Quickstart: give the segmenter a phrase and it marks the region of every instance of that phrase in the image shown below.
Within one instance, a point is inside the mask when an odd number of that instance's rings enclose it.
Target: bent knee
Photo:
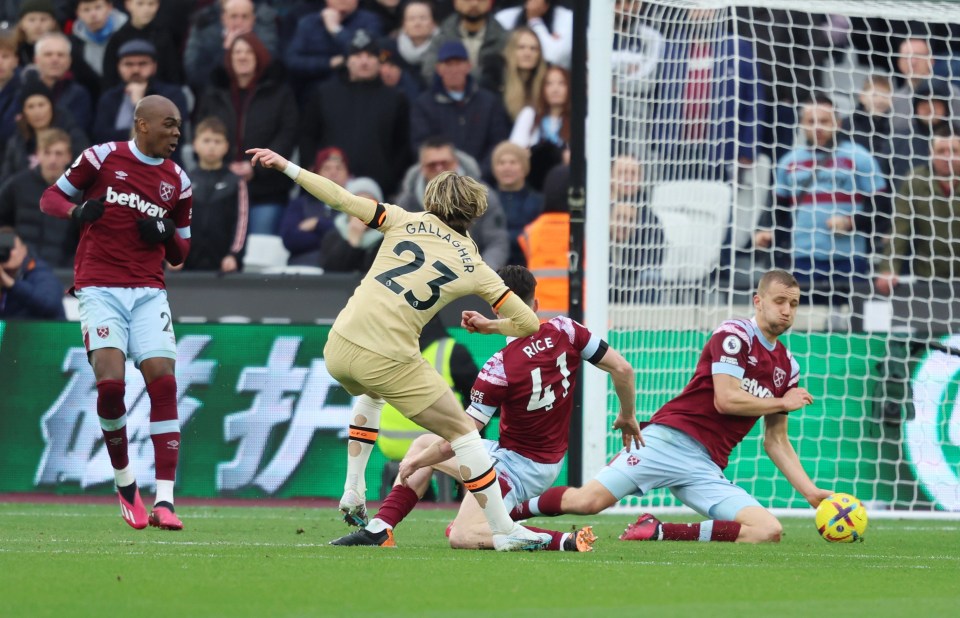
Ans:
[[[743,527],[738,541],[752,543],[777,543],[781,541],[783,529],[781,524],[777,519],[772,519],[768,521],[759,522],[755,524]]]

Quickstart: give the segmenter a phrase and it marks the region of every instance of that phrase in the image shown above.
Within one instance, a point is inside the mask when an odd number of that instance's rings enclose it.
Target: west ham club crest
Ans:
[[[786,377],[786,372],[781,368],[778,367],[774,369],[773,380],[776,387],[780,388],[783,384]]]
[[[165,181],[161,181],[159,191],[160,198],[165,202],[169,202],[174,195],[175,187],[171,184]]]
[[[102,339],[106,339],[109,335],[109,326],[98,326],[96,330],[98,336]]]

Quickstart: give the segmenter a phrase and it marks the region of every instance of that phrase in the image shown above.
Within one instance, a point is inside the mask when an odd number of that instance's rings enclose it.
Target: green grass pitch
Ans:
[[[938,616],[957,615],[960,601],[960,522],[872,520],[864,544],[832,545],[817,537],[811,518],[784,520],[785,536],[780,545],[753,546],[713,543],[645,543],[616,541],[616,536],[633,517],[624,514],[582,518],[537,519],[540,526],[561,529],[590,522],[600,538],[593,554],[544,552],[517,554],[449,550],[442,532],[454,513],[446,510],[417,510],[397,529],[398,548],[335,548],[325,544],[348,530],[334,509],[251,507],[181,507],[185,531],[131,530],[121,520],[114,505],[0,504],[0,617],[148,616],[185,617],[377,616],[392,617],[524,616],[703,616]]]

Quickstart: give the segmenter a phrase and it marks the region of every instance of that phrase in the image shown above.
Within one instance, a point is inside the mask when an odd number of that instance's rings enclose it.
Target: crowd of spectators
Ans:
[[[184,269],[226,272],[243,271],[247,234],[279,235],[290,254],[289,264],[364,273],[380,238],[307,194],[293,193],[281,174],[251,167],[245,149],[267,147],[357,192],[418,211],[426,182],[446,169],[475,176],[490,186],[490,209],[471,232],[493,269],[508,263],[553,264],[556,246],[533,258],[543,230],[567,226],[563,189],[547,179],[565,178],[569,157],[573,15],[567,0],[122,0],[6,0],[0,8],[0,155],[0,225],[13,226],[32,253],[54,267],[69,266],[77,230],[38,215],[37,196],[87,145],[129,138],[134,106],[147,94],[162,94],[180,108],[186,129],[175,159],[194,178],[194,247]],[[614,0],[614,127],[627,147],[612,151],[611,276],[620,291],[650,279],[664,253],[664,234],[646,200],[655,182],[695,179],[732,184],[763,155],[775,162],[767,208],[749,251],[771,252],[772,260],[811,284],[840,277],[844,286],[874,282],[884,292],[909,268],[917,242],[888,242],[892,230],[915,239],[923,227],[910,226],[910,212],[941,213],[957,199],[952,117],[960,95],[950,72],[955,64],[943,38],[908,23],[887,22],[886,48],[858,36],[867,24],[847,17],[758,8],[737,9],[733,21],[710,9],[690,9],[666,21],[655,12],[682,9]],[[823,73],[826,66],[848,51],[867,74],[851,111],[835,103]],[[953,246],[949,241],[929,244],[933,253]],[[545,204],[545,189],[557,196]]]

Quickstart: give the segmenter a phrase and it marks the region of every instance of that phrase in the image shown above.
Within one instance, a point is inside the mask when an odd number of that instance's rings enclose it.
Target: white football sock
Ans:
[[[366,490],[365,481],[365,472],[370,455],[374,446],[380,423],[381,411],[385,403],[383,399],[375,399],[366,395],[361,395],[356,399],[352,412],[352,417],[350,431],[351,437],[348,441],[348,448],[347,471],[344,490],[355,490],[363,499]]]
[[[461,476],[483,510],[493,534],[508,534],[516,524],[511,520],[503,502],[501,491],[492,462],[484,447],[478,432],[474,430],[450,442],[458,461]]]
[[[155,505],[160,502],[167,502],[173,505],[174,503],[174,481],[170,480],[156,480],[156,488]]]

